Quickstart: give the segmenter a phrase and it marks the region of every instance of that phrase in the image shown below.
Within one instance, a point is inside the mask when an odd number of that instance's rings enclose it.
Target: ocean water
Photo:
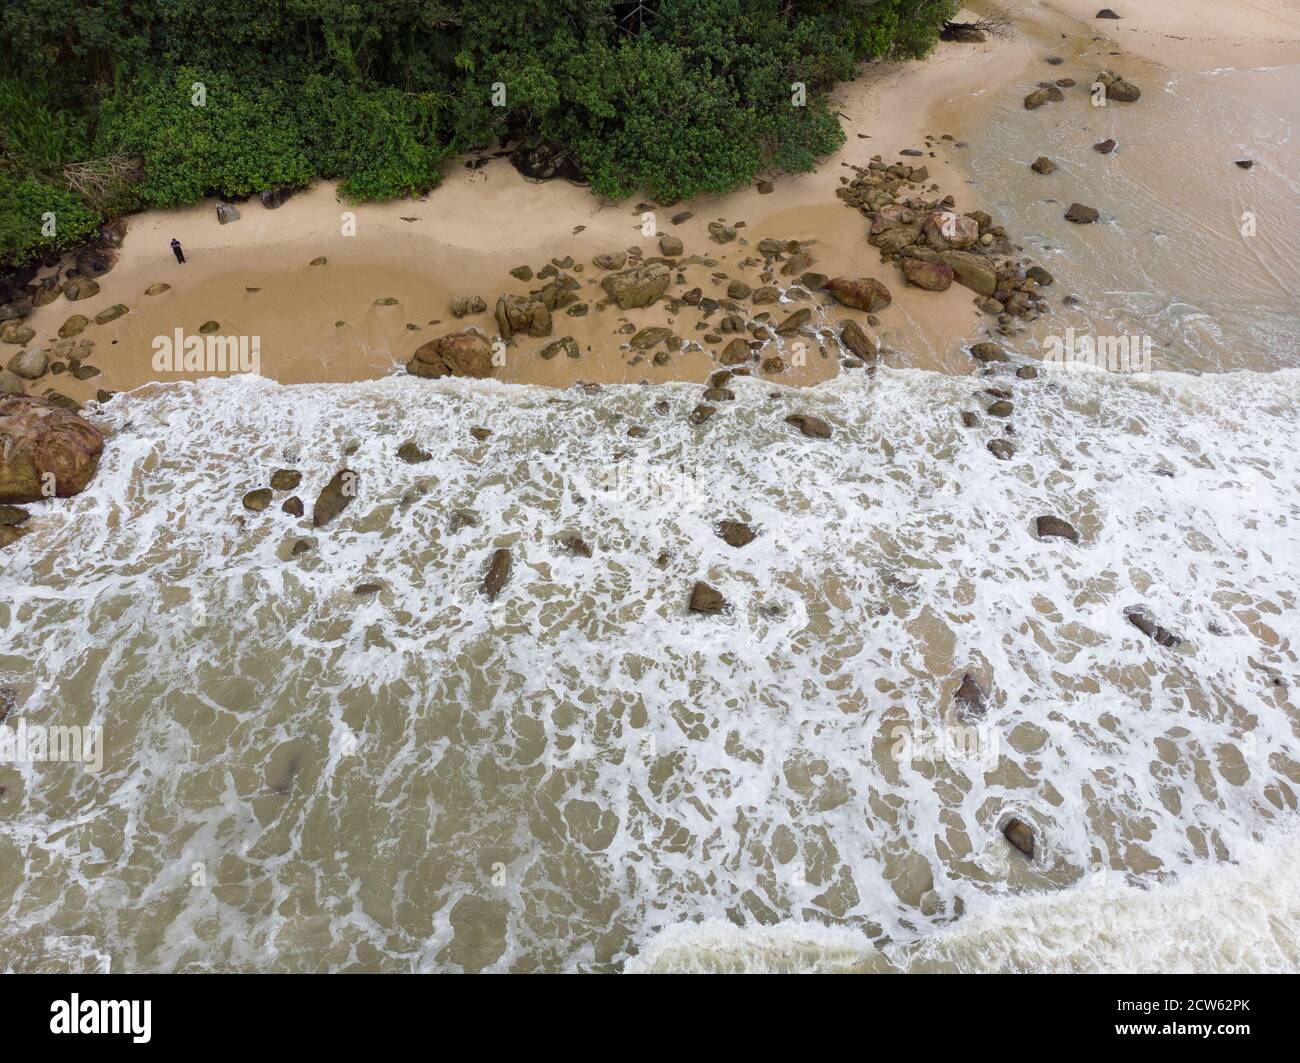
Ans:
[[[283,386],[252,377],[173,385],[117,397],[100,415],[112,432],[98,479],[78,498],[33,507],[35,532],[8,548],[0,581],[0,682],[19,692],[12,721],[103,727],[103,771],[66,764],[0,765],[0,954],[9,968],[148,970],[612,970],[710,967],[822,969],[1296,968],[1297,621],[1300,586],[1300,370],[1193,375],[1054,374],[1023,382],[997,375],[1015,394],[1015,458],[999,462],[986,448],[1002,421],[962,428],[958,412],[983,409],[987,379],[881,368],[799,391],[748,379],[706,425],[689,425],[697,385],[555,391],[462,381]],[[239,499],[281,466],[301,470],[309,518],[244,511]],[[344,467],[356,473],[356,500],[327,527],[311,528],[311,500]],[[965,670],[979,675],[991,697],[983,718],[961,720],[951,697]],[[1142,603],[1186,642],[1165,649],[1125,622],[1124,609]],[[513,576],[495,604],[479,592],[489,554],[511,548]],[[1031,823],[1039,842],[1032,862],[1010,848],[999,830],[1011,814]],[[695,580],[707,579],[730,603],[721,617],[686,612]],[[831,441],[806,439],[783,422],[790,412],[813,412],[834,426]],[[1082,541],[1038,540],[1032,524],[1043,513],[1070,519]],[[748,520],[759,537],[736,550],[714,532],[718,519]],[[433,457],[411,466],[396,451],[410,439]],[[557,540],[580,533],[593,556],[572,555]]]

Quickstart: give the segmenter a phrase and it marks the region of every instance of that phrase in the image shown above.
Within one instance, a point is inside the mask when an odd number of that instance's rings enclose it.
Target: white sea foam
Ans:
[[[1300,757],[1294,702],[1300,557],[1300,372],[1016,381],[1015,458],[999,462],[984,447],[1002,423],[961,428],[958,409],[980,409],[982,380],[885,369],[770,399],[771,383],[738,380],[737,399],[701,428],[686,423],[698,386],[551,391],[460,381],[289,387],[244,378],[173,386],[115,400],[103,417],[114,428],[98,478],[80,497],[32,507],[34,532],[6,549],[0,584],[0,682],[18,687],[28,719],[105,727],[106,769],[94,778],[30,764],[3,779],[18,810],[0,822],[0,849],[16,872],[0,894],[1,939],[30,957],[52,927],[88,928],[121,969],[612,969],[678,924],[836,923],[846,937],[801,929],[810,960],[772,958],[766,945],[741,966],[816,964],[815,950],[867,955],[966,964],[957,934],[1012,967],[1068,966],[1078,950],[1051,930],[1013,954],[989,911],[1086,901],[1098,870],[1127,876],[1134,890],[1193,874],[1230,879],[1257,837],[1295,816]],[[891,730],[951,719],[951,691],[968,668],[990,685],[1000,762],[894,763]],[[301,469],[307,505],[340,467],[359,473],[359,498],[323,530],[279,511],[244,512],[239,499],[283,466]],[[689,477],[692,495],[608,490],[612,462]],[[1187,643],[1165,650],[1124,621],[1123,609],[1142,601]],[[1295,965],[1288,944],[1243,939],[1270,927],[1250,919],[1236,947],[1266,967]],[[493,605],[477,589],[490,551],[512,548],[513,578]],[[723,617],[688,615],[684,605],[694,580],[707,578],[732,604]],[[1030,821],[1040,841],[1033,863],[1009,849],[999,830],[1008,813]],[[1047,512],[1072,520],[1083,543],[1036,539],[1032,521]],[[761,535],[738,551],[714,534],[717,518],[747,519]],[[810,441],[783,422],[796,409],[827,418],[835,438]],[[434,455],[416,466],[395,457],[406,438]],[[594,556],[573,556],[556,540],[580,532]],[[1179,966],[1152,931],[1151,965]],[[291,557],[295,535],[315,545]]]

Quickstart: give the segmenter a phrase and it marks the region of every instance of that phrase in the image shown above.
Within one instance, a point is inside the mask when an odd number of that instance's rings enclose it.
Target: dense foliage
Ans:
[[[565,144],[580,161],[597,193],[616,198],[644,189],[666,202],[698,192],[724,192],[769,171],[804,171],[843,140],[824,93],[865,58],[924,55],[956,5],[952,0],[518,0],[80,0],[25,0],[0,9],[0,171],[27,178],[60,197],[60,170],[70,162],[125,156],[144,160],[128,203],[90,203],[85,211],[184,204],[214,193],[240,197],[266,188],[303,185],[316,176],[340,179],[342,194],[357,201],[420,193],[436,185],[445,157],[505,140],[542,139]],[[11,262],[44,249],[36,233],[23,240],[23,220],[0,219],[7,239],[0,253]]]

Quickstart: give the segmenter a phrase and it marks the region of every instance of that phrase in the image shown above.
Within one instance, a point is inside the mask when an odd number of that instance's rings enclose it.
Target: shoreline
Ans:
[[[659,236],[675,236],[684,243],[684,265],[672,295],[694,287],[721,301],[732,278],[757,288],[761,261],[754,248],[763,237],[802,242],[817,273],[882,279],[894,298],[873,327],[866,314],[814,295],[744,310],[770,313],[773,324],[801,306],[819,305],[837,320],[855,319],[881,346],[882,363],[965,372],[968,360],[957,348],[978,337],[982,317],[964,288],[935,293],[913,288],[866,243],[867,220],[847,213],[836,195],[842,177],[877,153],[892,162],[903,148],[922,148],[931,113],[945,101],[1015,79],[1031,59],[1032,46],[1020,37],[978,45],[942,43],[927,60],[869,65],[832,94],[832,106],[844,116],[845,145],[810,174],[778,176],[769,195],[755,187],[653,209],[657,233],[645,236],[638,202],[605,203],[566,181],[530,182],[499,157],[476,169],[456,165],[424,199],[352,205],[336,200],[333,182],[319,182],[270,212],[255,199],[236,205],[241,219],[224,226],[217,222],[214,199],[172,212],[149,211],[130,216],[115,267],[100,279],[100,293],[72,304],[62,297],[33,311],[25,322],[37,332],[29,346],[52,347],[64,322],[75,313],[91,317],[121,302],[129,312],[104,326],[92,324],[76,338],[95,341],[89,360],[102,374],[84,381],[47,374],[29,394],[52,385],[77,401],[197,374],[156,375],[150,364],[152,339],[216,320],[223,335],[260,336],[263,373],[282,383],[350,382],[383,376],[430,339],[470,326],[495,339],[494,305],[499,294],[525,295],[538,281],[518,282],[509,271],[527,264],[536,274],[553,261],[573,260],[581,300],[592,304],[601,294],[594,256],[639,249],[645,262],[660,256]],[[702,382],[720,366],[702,328],[661,301],[642,310],[595,309],[583,318],[556,311],[550,336],[515,338],[496,380],[560,387],[577,383]],[[673,329],[688,346],[663,366],[624,348],[629,327]],[[809,351],[805,367],[789,364],[769,382],[803,386],[834,377],[839,372],[834,344]],[[965,180],[955,160],[929,151],[930,180],[957,194]],[[535,352],[565,336],[573,336],[583,357],[540,359]],[[487,312],[455,319],[448,310],[454,297],[482,296]],[[708,233],[714,221],[737,227],[737,239],[720,245]],[[167,244],[176,236],[186,250],[186,266],[174,263]],[[158,282],[172,286],[159,296],[144,295]],[[341,235],[351,213],[356,236]],[[676,225],[669,219],[685,211],[694,216]],[[773,277],[770,283],[788,286],[794,277]],[[981,206],[961,197],[959,211]]]
[[[423,343],[470,326],[496,339],[494,310],[499,295],[528,298],[548,270],[569,274],[580,308],[555,309],[549,335],[514,337],[494,379],[560,388],[579,383],[703,383],[724,364],[717,356],[728,340],[677,298],[692,286],[728,311],[728,284],[789,286],[798,278],[773,275],[780,264],[756,255],[759,240],[797,241],[816,274],[880,279],[894,300],[874,315],[836,304],[825,292],[788,290],[779,303],[736,307],[755,336],[803,306],[814,310],[805,365],[788,356],[784,343],[763,350],[787,355],[779,371],[761,373],[768,382],[802,387],[838,376],[840,350],[827,324],[855,320],[880,351],[875,363],[965,374],[973,370],[966,346],[995,336],[989,319],[960,284],[938,293],[914,287],[865,240],[870,220],[846,211],[836,192],[876,154],[888,165],[905,149],[922,154],[929,188],[954,195],[957,211],[996,210],[976,189],[963,138],[981,122],[983,105],[1014,83],[1031,88],[1037,76],[1064,66],[1035,69],[1046,41],[1060,32],[1064,54],[1091,54],[1097,42],[1139,42],[1176,18],[1178,6],[1165,0],[1131,21],[1094,20],[1080,0],[1027,0],[1014,6],[1011,34],[979,44],[943,42],[924,60],[863,65],[856,80],[836,86],[830,104],[841,116],[846,144],[810,174],[788,175],[728,194],[659,207],[630,200],[613,205],[566,181],[531,182],[500,157],[475,169],[463,160],[423,199],[352,205],[336,200],[334,183],[321,182],[292,196],[273,212],[254,199],[236,205],[241,218],[219,225],[214,198],[181,210],[131,215],[115,267],[101,278],[99,294],[73,303],[62,297],[32,311],[25,323],[37,333],[26,347],[53,350],[64,322],[77,313],[90,318],[120,303],[128,312],[104,324],[91,324],[62,348],[93,341],[74,354],[101,372],[82,381],[65,372],[29,382],[29,395],[51,387],[76,401],[204,374],[153,372],[153,340],[216,321],[221,335],[261,339],[261,372],[280,383],[340,383],[376,379],[398,370]],[[640,310],[603,309],[597,256],[622,253],[670,262],[677,275],[670,296]],[[1203,38],[1185,39],[1178,60],[1211,67],[1225,50],[1239,56],[1273,55],[1276,13],[1300,0],[1258,0],[1244,34],[1218,51]],[[449,311],[454,298],[481,297],[486,310],[457,319]],[[665,345],[638,351],[627,342],[649,328],[666,334]],[[725,244],[710,239],[709,225],[735,226],[736,237]],[[675,258],[661,254],[660,236],[676,237],[685,246]],[[569,337],[569,357],[540,357],[546,346]],[[170,238],[180,238],[189,262],[179,267],[168,252]],[[655,234],[643,233],[646,206],[654,214]],[[527,282],[510,275],[521,265],[533,271]],[[159,283],[171,287],[158,296],[144,294]],[[1024,251],[1011,232],[1012,257]],[[5,347],[5,363],[23,347]]]

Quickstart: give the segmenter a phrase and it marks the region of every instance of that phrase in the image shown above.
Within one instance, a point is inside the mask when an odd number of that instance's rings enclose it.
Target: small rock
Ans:
[[[99,312],[94,319],[95,323],[101,325],[106,324],[123,316],[129,312],[128,308],[123,304],[118,303]]]
[[[971,673],[965,672],[953,699],[960,711],[969,716],[983,716],[987,709],[987,695],[979,683]]]
[[[717,535],[730,545],[737,548],[746,546],[757,537],[757,533],[748,524],[738,521],[725,520],[720,522],[717,527]]]
[[[987,449],[997,458],[1001,460],[1008,460],[1014,456],[1015,452],[1015,447],[1010,441],[1003,438],[997,438],[988,442]]]
[[[302,517],[304,514],[304,505],[301,499],[297,496],[291,496],[283,502],[281,507],[282,511],[295,517]]]
[[[694,584],[689,603],[689,611],[711,615],[721,614],[726,608],[727,603],[724,597],[714,588],[706,582],[699,581]]]
[[[1076,224],[1087,224],[1096,222],[1099,218],[1099,213],[1095,208],[1078,203],[1073,203],[1065,214],[1065,219]]]
[[[561,537],[559,542],[572,554],[586,558],[591,558],[593,554],[592,548],[582,537],[574,533],[570,533]]]
[[[832,427],[825,421],[812,415],[795,413],[786,417],[785,422],[795,426],[807,437],[819,439],[827,439],[832,437]]]
[[[978,361],[982,363],[1004,363],[1008,361],[1009,357],[1000,345],[988,341],[975,344],[970,348],[971,355]]]
[[[482,591],[489,600],[495,601],[508,582],[511,574],[512,566],[512,558],[511,551],[507,548],[499,548],[493,552],[482,582]]]
[[[400,445],[397,451],[397,456],[406,463],[414,464],[429,461],[432,457],[431,453],[422,449],[413,441],[406,441]]]
[[[272,500],[272,492],[270,488],[261,488],[247,492],[242,499],[244,507],[249,510],[259,512],[265,510]]]
[[[312,520],[314,526],[319,527],[325,525],[345,509],[356,498],[357,486],[357,472],[345,469],[338,472],[322,490],[315,503]]]
[[[1034,837],[1031,828],[1022,821],[1016,818],[1011,818],[1003,829],[1003,833],[1007,840],[1025,855],[1032,858],[1034,853]]]
[[[1184,639],[1157,623],[1145,607],[1140,605],[1126,608],[1124,612],[1125,618],[1135,627],[1143,633],[1164,647],[1171,648],[1178,646]]]
[[[1051,160],[1044,156],[1039,156],[1031,165],[1031,169],[1036,172],[1043,175],[1048,175],[1056,171],[1056,164]]]
[[[1113,152],[1117,146],[1117,142],[1113,139],[1109,138],[1093,145],[1093,150],[1102,154],[1109,154]]]
[[[1076,544],[1080,542],[1080,536],[1077,530],[1068,522],[1058,517],[1051,515],[1044,515],[1036,518],[1036,531],[1040,539],[1055,537],[1065,538]]]
[[[292,490],[298,487],[302,479],[302,474],[296,470],[286,469],[277,469],[272,474],[270,481],[272,489],[279,491]]]

